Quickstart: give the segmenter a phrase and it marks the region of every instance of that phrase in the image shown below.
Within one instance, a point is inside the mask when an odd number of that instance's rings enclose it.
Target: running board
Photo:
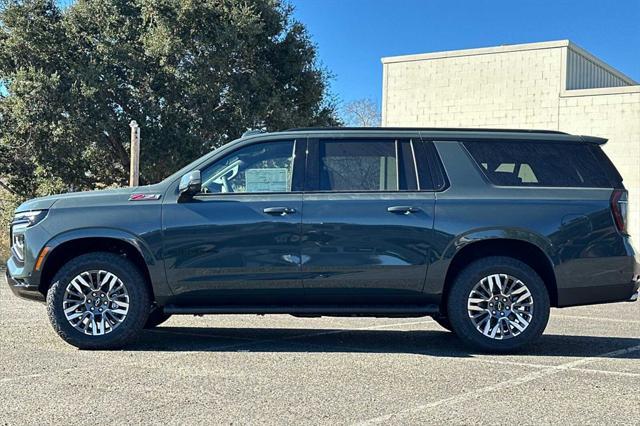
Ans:
[[[358,315],[369,315],[373,316],[384,315],[421,315],[425,316],[435,314],[439,312],[438,306],[434,304],[428,305],[357,305],[343,306],[339,305],[289,306],[247,306],[243,305],[201,306],[196,307],[190,306],[186,306],[166,305],[163,309],[164,313],[171,314],[192,314],[196,315],[211,314],[281,314],[304,315]]]

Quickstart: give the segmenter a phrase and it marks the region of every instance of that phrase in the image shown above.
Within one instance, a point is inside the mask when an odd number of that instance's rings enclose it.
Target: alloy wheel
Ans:
[[[129,295],[126,287],[120,278],[108,271],[102,270],[89,270],[75,276],[66,287],[63,299],[63,308],[66,319],[77,330],[85,334],[95,336],[108,334],[121,325],[127,316],[129,309]]]
[[[533,318],[534,303],[532,294],[526,284],[516,277],[505,274],[494,274],[485,277],[475,284],[468,296],[467,308],[469,317],[478,331],[488,338],[500,340],[514,338],[526,330]]]

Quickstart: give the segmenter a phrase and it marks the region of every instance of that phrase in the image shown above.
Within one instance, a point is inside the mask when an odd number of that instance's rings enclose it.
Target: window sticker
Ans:
[[[289,189],[287,188],[288,180],[288,170],[285,168],[261,168],[259,169],[248,169],[245,171],[246,187],[246,192],[285,192]]]

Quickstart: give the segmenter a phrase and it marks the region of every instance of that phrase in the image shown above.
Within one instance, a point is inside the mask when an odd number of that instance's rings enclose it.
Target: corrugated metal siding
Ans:
[[[626,80],[612,73],[603,67],[577,52],[568,48],[567,61],[567,90],[627,86],[631,84]]]

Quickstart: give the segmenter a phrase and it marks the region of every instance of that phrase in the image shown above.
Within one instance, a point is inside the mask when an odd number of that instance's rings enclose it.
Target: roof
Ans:
[[[605,144],[607,139],[597,137],[573,135],[558,131],[552,130],[520,129],[457,128],[405,127],[310,127],[308,128],[295,128],[273,133],[252,133],[242,137],[242,139],[264,138],[269,139],[285,136],[292,137],[310,136],[323,137],[388,137],[393,135],[399,137],[422,137],[441,140],[454,140],[458,139],[471,140],[475,139],[526,140],[585,142],[599,144]]]
[[[568,47],[572,44],[569,40],[552,41],[520,44],[495,46],[478,48],[464,49],[416,54],[402,55],[380,58],[383,64],[389,63],[414,61],[445,58],[502,53],[553,48]]]
[[[379,130],[388,131],[460,131],[464,132],[468,131],[479,132],[505,132],[514,133],[512,132],[524,133],[567,134],[567,133],[553,130],[535,129],[519,129],[497,128],[458,128],[436,127],[304,127],[300,128],[294,128],[286,130],[286,132],[301,131],[381,131]]]
[[[561,40],[518,44],[466,49],[403,55],[380,58],[383,64],[387,64],[418,61],[459,57],[517,52],[545,49],[562,48],[566,48],[569,52],[573,52],[585,60],[590,64],[605,71],[618,79],[620,84],[615,85],[637,85],[638,83],[620,71],[614,68],[603,61],[569,40]],[[577,67],[576,72],[585,73],[584,67]],[[562,59],[566,62],[567,58]]]

